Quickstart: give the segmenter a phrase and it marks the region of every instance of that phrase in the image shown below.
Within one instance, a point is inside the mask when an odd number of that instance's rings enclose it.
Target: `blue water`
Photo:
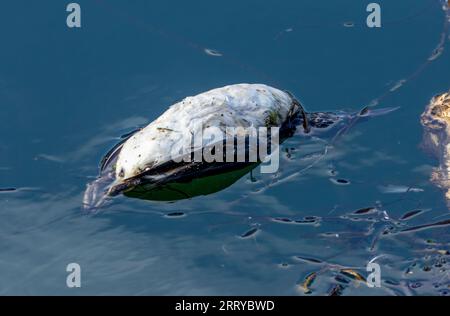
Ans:
[[[86,184],[96,178],[99,160],[125,133],[154,120],[169,106],[184,97],[228,84],[257,81],[288,90],[296,95],[308,111],[350,109],[359,110],[403,79],[407,79],[430,55],[440,41],[445,12],[438,0],[381,1],[383,27],[371,30],[365,26],[367,1],[259,1],[253,0],[220,2],[202,1],[78,1],[82,9],[82,29],[68,29],[64,1],[17,1],[4,2],[0,15],[0,188],[17,188],[0,194],[0,294],[31,294],[230,295],[326,295],[337,282],[335,278],[345,266],[367,277],[366,264],[375,257],[381,268],[381,288],[371,288],[353,279],[344,285],[343,295],[373,295],[446,294],[450,285],[448,255],[450,239],[448,226],[378,237],[383,229],[400,229],[447,219],[449,214],[442,191],[429,182],[431,168],[438,163],[419,147],[423,132],[418,118],[433,95],[450,89],[450,52],[448,48],[419,74],[380,101],[379,107],[401,106],[400,110],[355,126],[320,161],[306,154],[323,151],[323,141],[292,138],[285,147],[296,149],[290,159],[284,155],[277,175],[245,175],[237,183],[218,193],[170,203],[118,197],[97,214],[86,215],[80,208]],[[73,261],[81,266],[81,288],[66,287],[66,266]],[[392,195],[381,190],[389,185],[412,187],[421,189]],[[315,215],[313,223],[291,224],[275,222],[273,218],[301,219]],[[363,216],[346,216],[356,210],[375,205],[380,212]],[[309,294],[300,288],[307,274],[318,273]],[[395,220],[415,208],[424,212],[402,223]],[[332,171],[351,182],[347,185],[337,185],[330,180]],[[247,238],[238,237],[253,228],[259,228],[258,233]],[[204,48],[217,50],[222,56],[206,55]],[[172,218],[163,215],[180,211],[187,216]],[[318,259],[321,263],[300,260],[297,256]],[[353,28],[342,25],[351,20]]]

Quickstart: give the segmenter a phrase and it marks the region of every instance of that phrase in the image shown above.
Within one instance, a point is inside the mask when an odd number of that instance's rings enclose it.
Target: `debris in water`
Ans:
[[[444,50],[444,46],[440,47],[434,50],[432,54],[428,59],[429,61],[433,61],[435,60],[441,56]]]
[[[0,188],[0,192],[12,192],[18,190],[15,188],[10,187],[12,188]]]
[[[440,295],[443,296],[448,296],[450,292],[450,291],[446,289],[443,289],[439,290]]]
[[[260,229],[255,227],[256,228],[253,228],[249,230],[241,235],[239,236],[242,238],[248,238],[254,235],[258,232],[259,232]]]
[[[295,256],[295,258],[301,260],[313,263],[322,263],[322,260],[314,258],[309,257]]]
[[[421,225],[420,225],[408,228],[406,228],[400,231],[401,232],[408,232],[425,229],[429,228],[445,226],[450,225],[450,219],[445,220],[434,223]]]
[[[418,282],[411,282],[408,284],[410,288],[415,289],[416,289],[422,286],[422,283]]]
[[[329,296],[341,296],[344,289],[344,287],[343,286],[339,284],[336,284],[332,286],[328,293]]]
[[[401,80],[399,80],[390,90],[390,92],[393,92],[397,90],[403,86],[403,84],[407,81],[403,79]]]
[[[342,269],[341,268],[340,273],[346,276],[356,280],[365,282],[366,280],[363,276],[354,270],[352,269]]]
[[[310,288],[317,276],[317,274],[316,272],[312,272],[305,277],[304,281],[300,286],[300,288],[305,292],[303,293],[308,294],[312,293],[312,290]]]
[[[339,172],[333,169],[329,169],[328,172],[330,176],[336,176],[338,173]]]
[[[326,237],[332,237],[339,238],[340,235],[337,233],[329,232],[324,233],[320,234],[321,236]]]
[[[417,209],[418,210],[413,210],[406,213],[402,216],[401,216],[400,220],[407,220],[414,217],[423,212],[423,210]]]
[[[405,274],[407,275],[411,275],[415,272],[413,271],[417,265],[417,263],[415,262],[413,263],[406,269]]]
[[[307,216],[302,219],[295,220],[288,218],[279,218],[281,217],[275,218],[271,218],[271,220],[278,223],[287,224],[301,224],[316,223],[319,219],[318,217],[312,216]]]
[[[346,185],[350,184],[350,181],[345,179],[340,179],[330,178],[330,181],[337,185]]]
[[[402,185],[388,185],[386,186],[380,186],[378,187],[381,192],[383,193],[390,194],[395,194],[412,192],[416,193],[421,192],[425,191],[424,190],[420,188],[410,187]]]
[[[293,223],[294,221],[288,218],[272,218],[273,221],[283,223]]]
[[[279,267],[284,268],[284,269],[289,268],[290,265],[288,263],[284,262],[282,263],[281,264],[280,262]]]
[[[307,216],[300,220],[295,220],[295,223],[300,224],[316,223],[319,219],[318,217],[311,216]]]
[[[204,52],[208,55],[216,57],[220,57],[224,55],[218,51],[213,49],[206,48],[205,47]]]
[[[183,212],[173,212],[166,214],[163,216],[170,218],[177,218],[186,216],[187,215]]]
[[[356,26],[355,25],[355,23],[351,21],[347,21],[343,23],[343,26],[348,28]]]
[[[365,208],[359,209],[353,212],[353,214],[357,214],[359,215],[372,213],[377,209],[374,207],[367,207]]]

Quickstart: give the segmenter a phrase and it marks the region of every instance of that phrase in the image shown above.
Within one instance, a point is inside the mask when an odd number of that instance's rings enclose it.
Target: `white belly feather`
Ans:
[[[180,102],[173,105],[157,119],[131,137],[124,143],[117,160],[115,171],[117,180],[123,180],[138,175],[147,168],[155,167],[170,160],[172,147],[183,139],[188,139],[182,135],[195,132],[197,119],[201,119],[203,131],[211,126],[218,127],[224,132],[226,127],[260,127],[267,126],[267,118],[270,117],[271,125],[280,126],[286,119],[292,106],[292,97],[287,93],[263,84],[237,84],[211,90],[195,96],[186,98]]]

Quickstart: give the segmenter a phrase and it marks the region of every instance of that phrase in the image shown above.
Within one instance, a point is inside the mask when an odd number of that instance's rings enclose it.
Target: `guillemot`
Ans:
[[[263,84],[234,84],[212,90],[186,98],[172,106],[158,118],[143,128],[131,133],[109,151],[101,161],[99,177],[87,186],[83,201],[84,206],[90,209],[100,207],[108,197],[131,191],[143,185],[153,188],[174,182],[187,182],[199,178],[245,168],[258,164],[277,150],[276,146],[294,134],[299,126],[302,135],[312,135],[350,124],[353,120],[386,113],[393,109],[382,109],[374,110],[369,107],[355,113],[339,111],[335,112],[306,112],[302,105],[291,93]],[[262,157],[251,153],[260,152],[263,147],[267,155]],[[265,130],[268,136],[261,141],[258,135]],[[200,143],[196,143],[195,138],[200,132],[201,136]],[[239,149],[244,149],[244,154],[239,157]],[[230,127],[235,132],[230,138]],[[240,136],[244,139],[244,143],[239,143]],[[256,149],[249,144],[257,144]],[[204,155],[209,153],[209,159]],[[199,154],[200,159],[194,159]]]

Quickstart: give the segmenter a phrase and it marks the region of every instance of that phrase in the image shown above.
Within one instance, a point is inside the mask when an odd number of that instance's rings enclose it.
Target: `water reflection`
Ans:
[[[249,164],[251,165],[239,169],[214,175],[196,178],[187,182],[179,182],[169,183],[158,187],[142,185],[137,187],[130,191],[124,193],[125,196],[147,200],[156,201],[173,201],[193,198],[193,197],[212,194],[225,189],[233,184],[252,170],[257,167],[258,164]]]

